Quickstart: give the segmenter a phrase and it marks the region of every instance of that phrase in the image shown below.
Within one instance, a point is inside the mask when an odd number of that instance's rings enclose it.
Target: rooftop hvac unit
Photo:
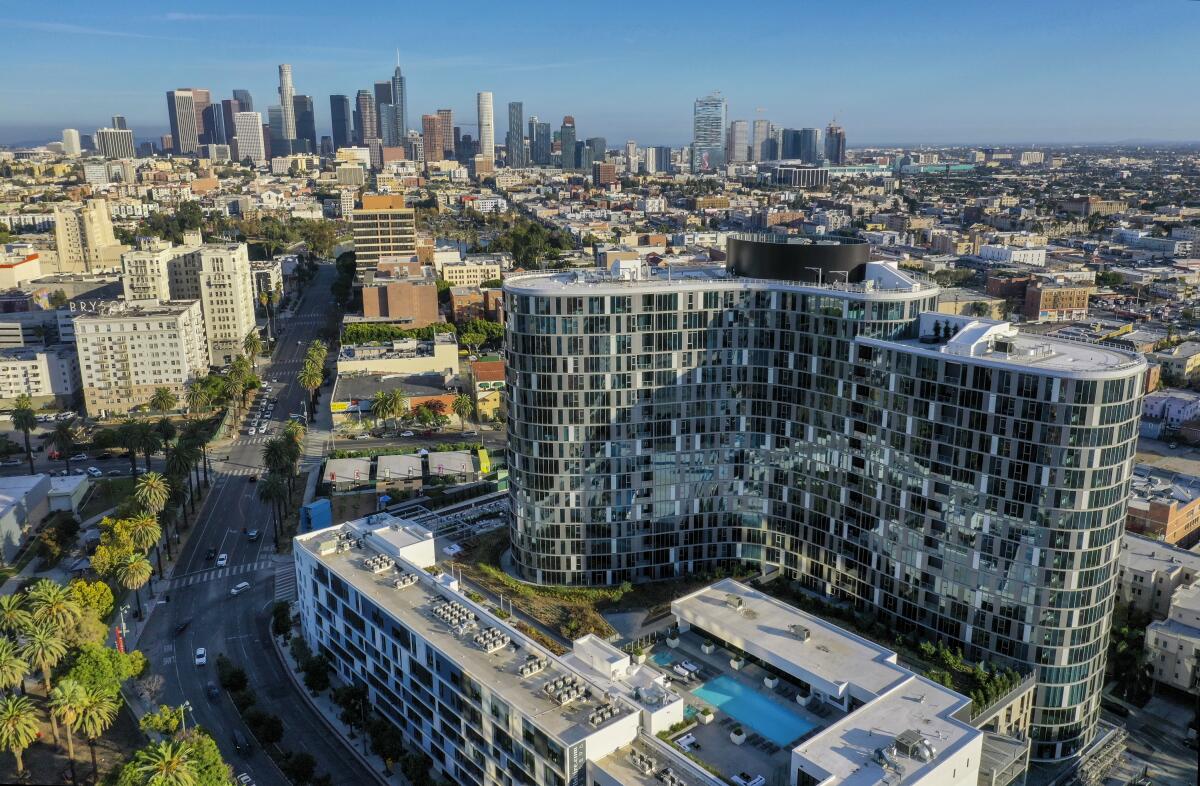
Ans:
[[[789,625],[789,630],[795,638],[802,642],[809,640],[811,633],[808,627],[794,623]]]
[[[894,748],[896,751],[911,758],[924,762],[932,761],[936,756],[936,750],[928,740],[919,731],[909,729],[903,732],[895,738]]]

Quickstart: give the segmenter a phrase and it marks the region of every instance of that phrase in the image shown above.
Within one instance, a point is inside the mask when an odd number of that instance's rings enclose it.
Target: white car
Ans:
[[[228,560],[228,556],[226,553],[222,553],[217,557],[216,562],[216,567],[226,567]]]
[[[87,474],[93,478],[99,478],[103,476],[103,472],[97,467],[92,466],[87,468]]]
[[[196,666],[204,666],[207,662],[207,656],[206,649],[202,647],[196,649],[195,653],[194,660]]]
[[[252,426],[248,428],[248,435],[253,436],[257,434],[257,428]]]
[[[231,589],[230,593],[232,596],[236,596],[250,588],[250,583],[245,581],[244,581],[237,584]]]
[[[414,436],[414,432],[410,431],[405,431],[400,434],[400,436],[405,438],[409,438]]]

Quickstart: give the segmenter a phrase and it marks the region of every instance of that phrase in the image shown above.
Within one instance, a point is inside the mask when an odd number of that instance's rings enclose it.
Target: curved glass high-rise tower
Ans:
[[[1117,561],[1137,435],[1146,362],[1139,355],[1111,347],[1021,334],[1007,323],[936,314],[937,288],[884,263],[868,262],[866,245],[784,242],[765,236],[731,240],[728,270],[711,267],[652,274],[640,268],[513,277],[506,281],[512,558],[522,578],[537,583],[599,585],[669,578],[747,563],[778,570],[808,588],[879,616],[900,634],[960,643],[966,656],[1039,671],[1033,756],[1041,760],[1070,756],[1091,738],[1097,721]]]

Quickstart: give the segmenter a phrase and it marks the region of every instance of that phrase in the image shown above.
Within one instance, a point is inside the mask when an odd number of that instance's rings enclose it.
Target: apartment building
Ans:
[[[1127,531],[1183,548],[1190,548],[1200,542],[1200,478],[1146,465],[1139,465],[1135,469],[1132,481],[1126,523]]]
[[[1176,589],[1172,596],[1167,619],[1152,622],[1147,628],[1144,645],[1148,663],[1152,670],[1154,680],[1171,688],[1195,695],[1200,693],[1200,585],[1192,584]]]
[[[74,405],[81,390],[81,380],[76,348],[62,343],[46,347],[25,347],[0,349],[0,408],[8,409],[13,406],[17,397],[23,394],[29,395],[35,408],[47,406],[69,407]]]
[[[245,244],[201,244],[193,242],[179,247],[158,239],[145,242],[142,247],[122,255],[123,281],[126,301],[196,300],[200,302],[208,346],[209,363],[218,366],[228,364],[240,353],[244,337],[255,328],[255,284]]]
[[[188,382],[206,373],[210,361],[200,301],[194,301],[152,302],[113,305],[96,311],[83,313],[75,318],[75,335],[85,406],[89,415],[120,414],[147,403],[157,387],[166,387],[182,399]]]
[[[938,288],[870,258],[866,243],[763,236],[731,236],[725,266],[672,267],[669,275],[645,270],[623,278],[603,270],[510,277],[505,286],[512,559],[521,578],[543,584],[605,585],[668,578],[749,563],[881,616],[899,633],[955,643],[969,659],[1005,663],[1041,675],[1033,716],[1034,759],[1071,757],[1092,739],[1096,727],[1113,586],[1101,576],[1116,569],[1116,541],[1126,515],[1146,365],[1139,353],[1023,333],[1005,322],[936,313]],[[1059,585],[1073,587],[1071,594],[1045,591]],[[1045,566],[1016,573],[1015,564]]]
[[[51,272],[66,273],[89,273],[120,268],[120,256],[129,248],[117,242],[113,229],[108,205],[104,199],[96,198],[79,205],[56,205],[54,212],[54,225],[57,256],[57,267]]]
[[[500,260],[491,258],[487,255],[474,255],[463,261],[446,263],[441,266],[441,277],[454,287],[478,287],[485,282],[502,279],[502,265]]]
[[[355,209],[351,217],[355,254],[359,271],[376,266],[381,259],[391,257],[405,257],[416,254],[415,212],[406,206],[402,195],[362,194],[361,207]]]
[[[1200,574],[1200,554],[1135,534],[1127,533],[1122,538],[1117,577],[1117,602],[1151,615],[1156,619],[1164,619],[1168,616],[1171,599],[1176,589],[1193,583]]]
[[[23,243],[9,243],[0,248],[0,290],[6,290],[19,287],[27,282],[42,276],[40,255],[31,244]]]
[[[566,652],[556,655],[478,602],[449,574],[432,575],[421,568],[437,561],[433,534],[411,522],[381,513],[296,537],[296,574],[302,635],[313,650],[329,657],[338,681],[365,685],[372,708],[431,758],[435,772],[465,786],[532,784],[624,786],[713,786],[763,784],[769,774],[793,786],[844,783],[882,784],[902,774],[905,783],[923,786],[976,786],[980,781],[1006,786],[1024,773],[1030,742],[1006,736],[1024,730],[1029,714],[1012,713],[1030,693],[1028,684],[972,724],[972,700],[899,666],[895,654],[732,580],[721,581],[671,604],[678,630],[649,664],[590,635],[577,639]],[[732,691],[743,698],[739,706],[708,704],[709,714],[685,717],[685,704],[703,705]],[[773,690],[785,685],[801,690],[793,700]],[[731,652],[741,653],[741,666],[728,667]],[[1010,725],[1000,730],[997,715],[1007,712]]]
[[[275,297],[277,302],[283,291],[284,286],[282,262],[279,258],[270,260],[259,260],[250,262],[255,302],[261,302],[260,298],[267,293]]]
[[[365,320],[385,321],[409,328],[418,328],[441,322],[438,304],[437,284],[432,267],[423,266],[413,257],[408,263],[386,259],[380,262],[377,268],[365,270],[361,280],[362,314]]]
[[[1068,322],[1087,319],[1089,297],[1095,287],[1066,282],[1037,281],[1026,288],[1024,303],[1024,315],[1027,320],[1037,322]]]

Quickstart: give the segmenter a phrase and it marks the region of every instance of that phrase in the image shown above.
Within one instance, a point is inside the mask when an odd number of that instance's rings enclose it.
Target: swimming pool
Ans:
[[[662,667],[670,667],[674,661],[674,658],[670,651],[660,651],[651,653],[650,658],[652,662]]]
[[[692,691],[694,695],[732,717],[743,725],[755,731],[778,745],[785,747],[818,725],[790,711],[779,703],[725,675],[721,675],[704,683]]]

